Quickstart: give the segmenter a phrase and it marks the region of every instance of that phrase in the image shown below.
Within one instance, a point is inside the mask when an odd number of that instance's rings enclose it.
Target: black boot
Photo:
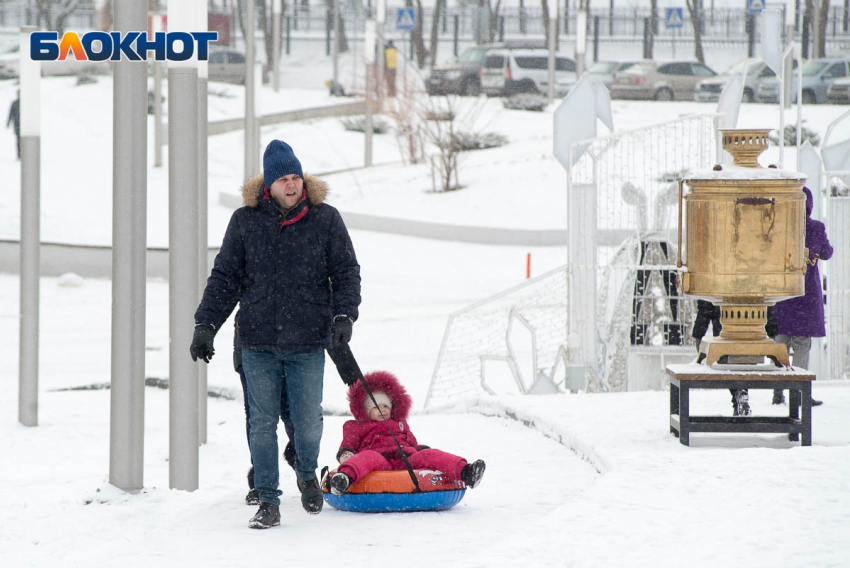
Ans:
[[[330,487],[331,493],[335,495],[340,496],[346,491],[350,484],[351,480],[347,474],[343,473],[337,473],[331,478]]]
[[[772,402],[773,405],[782,405],[786,404],[786,400],[783,391],[780,389],[775,389],[774,392]]]
[[[482,460],[478,460],[472,463],[467,463],[463,468],[461,474],[461,480],[465,483],[468,488],[473,489],[479,485],[485,470],[485,462]]]
[[[319,514],[322,510],[324,501],[321,489],[318,480],[315,476],[312,480],[304,481],[298,478],[297,483],[298,487],[301,492],[301,499],[302,505],[305,511],[311,514]]]
[[[294,470],[297,455],[293,445],[291,441],[287,443],[287,444],[283,453],[283,456],[288,465]]]
[[[259,496],[257,490],[254,486],[254,470],[253,465],[249,470],[247,477],[249,487],[249,491],[246,496],[245,499],[246,504],[252,506],[256,506],[260,504]]]
[[[269,528],[280,524],[279,506],[269,503],[264,502],[260,504],[259,511],[249,520],[249,528],[264,529]]]
[[[752,412],[748,402],[748,391],[745,389],[737,389],[735,393],[733,401],[733,416],[751,416]]]

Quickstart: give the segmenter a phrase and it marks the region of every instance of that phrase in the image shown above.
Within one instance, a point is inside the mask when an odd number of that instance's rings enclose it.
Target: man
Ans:
[[[390,97],[395,97],[396,93],[397,54],[397,51],[394,45],[393,40],[389,40],[385,48],[385,79],[387,86],[387,95]]]
[[[20,160],[20,111],[19,107],[20,103],[20,91],[18,91],[16,95],[16,99],[11,103],[6,125],[7,129],[11,123],[15,133],[17,145],[17,156]]]
[[[242,190],[246,205],[233,214],[196,314],[195,332],[190,350],[193,358],[208,361],[214,353],[213,338],[238,299],[239,303],[239,339],[242,349],[242,366],[247,385],[250,428],[249,441],[260,508],[248,525],[253,528],[267,528],[280,524],[277,425],[281,412],[281,389],[285,389],[294,433],[295,467],[303,507],[308,513],[317,514],[322,510],[323,500],[316,472],[322,429],[322,393],[325,349],[349,342],[360,302],[360,268],[349,236],[338,210],[324,203],[328,186],[314,176],[303,177],[301,164],[288,144],[275,139],[266,148],[263,159],[264,173],[247,181]]]

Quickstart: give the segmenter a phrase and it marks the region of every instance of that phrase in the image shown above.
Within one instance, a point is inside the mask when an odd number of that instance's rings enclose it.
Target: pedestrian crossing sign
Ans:
[[[413,30],[415,25],[415,13],[414,8],[409,7],[407,8],[399,8],[397,18],[397,30]]]
[[[748,0],[748,12],[751,13],[756,13],[756,14],[760,13],[765,9],[764,0]]]
[[[667,28],[681,28],[683,25],[683,8],[667,8],[666,13],[665,24]]]

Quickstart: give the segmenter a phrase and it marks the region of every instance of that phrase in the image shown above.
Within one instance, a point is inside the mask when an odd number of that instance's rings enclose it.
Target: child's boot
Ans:
[[[346,491],[350,484],[351,480],[349,476],[344,473],[338,472],[331,478],[330,485],[331,493],[337,496],[341,496]]]
[[[463,468],[461,472],[461,480],[465,483],[468,488],[473,489],[479,485],[485,470],[485,462],[479,459],[472,463],[467,463]]]

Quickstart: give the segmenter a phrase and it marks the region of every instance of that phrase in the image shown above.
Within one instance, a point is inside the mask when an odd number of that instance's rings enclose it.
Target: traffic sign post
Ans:
[[[665,26],[672,29],[679,28],[683,27],[684,16],[683,12],[683,8],[667,8],[665,18]]]
[[[397,12],[397,30],[406,31],[414,30],[415,24],[415,9],[411,7],[406,8],[399,8]]]
[[[748,13],[756,14],[760,14],[765,8],[765,0],[747,0],[747,9]]]

